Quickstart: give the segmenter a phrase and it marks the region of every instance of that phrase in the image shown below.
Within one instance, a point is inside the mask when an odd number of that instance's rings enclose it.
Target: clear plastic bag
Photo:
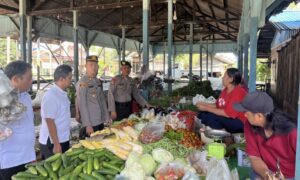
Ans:
[[[207,156],[207,151],[202,151],[194,150],[196,151],[192,151],[188,156],[188,160],[192,167],[196,170],[199,175],[204,174],[204,176],[207,172],[208,165]]]
[[[164,124],[159,122],[155,122],[148,125],[143,128],[141,133],[140,134],[139,139],[142,143],[146,144],[155,142],[161,139],[162,139],[165,130],[165,126]]]
[[[185,174],[185,170],[183,165],[179,163],[175,162],[169,162],[171,163],[163,164],[156,170],[155,174],[155,178],[158,180],[173,180],[182,179]]]
[[[218,160],[214,158],[212,158],[209,162],[207,171],[206,180],[233,180],[232,176],[227,163],[224,159],[220,160]]]
[[[0,123],[0,141],[2,141],[6,139],[12,135],[12,129]]]

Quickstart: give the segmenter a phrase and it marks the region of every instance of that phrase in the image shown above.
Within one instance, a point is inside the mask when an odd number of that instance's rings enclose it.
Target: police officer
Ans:
[[[76,102],[79,112],[80,121],[82,122],[83,128],[80,133],[80,138],[88,137],[92,133],[95,131],[102,130],[104,127],[104,123],[111,123],[108,111],[105,97],[103,91],[102,83],[97,77],[99,67],[98,64],[98,56],[88,56],[86,59],[86,74],[80,79],[76,85]]]
[[[110,86],[110,88],[108,94],[108,105],[111,116],[112,119],[121,120],[128,117],[132,112],[132,96],[142,107],[146,107],[148,108],[152,106],[140,95],[140,94],[138,90],[134,81],[129,75],[131,71],[131,64],[127,61],[121,61],[121,75],[118,75],[112,79]]]

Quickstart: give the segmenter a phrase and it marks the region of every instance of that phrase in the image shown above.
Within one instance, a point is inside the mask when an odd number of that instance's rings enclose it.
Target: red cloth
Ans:
[[[244,130],[246,141],[246,151],[249,156],[254,156],[259,157],[265,162],[269,169],[273,172],[277,172],[277,158],[279,158],[281,171],[286,178],[294,178],[295,174],[296,145],[297,133],[296,127],[289,133],[285,135],[272,135],[269,139],[265,139],[262,135],[253,131],[253,129],[248,121],[244,124]]]
[[[132,113],[136,113],[140,111],[140,107],[138,103],[134,100],[132,102]]]
[[[217,108],[224,109],[225,112],[230,118],[242,120],[240,121],[245,122],[247,119],[244,114],[243,112],[237,112],[233,107],[234,104],[237,103],[241,102],[243,100],[247,93],[247,91],[245,91],[245,89],[238,85],[229,93],[227,93],[227,88],[224,88],[216,102],[216,104]]]

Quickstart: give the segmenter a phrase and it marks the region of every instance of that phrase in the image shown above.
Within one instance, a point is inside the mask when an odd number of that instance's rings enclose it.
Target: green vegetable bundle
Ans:
[[[42,162],[30,164],[27,165],[27,170],[24,172],[20,172],[12,177],[13,180],[21,180],[28,179],[41,180],[46,179],[59,180],[57,179],[64,180],[80,179],[89,180],[99,180],[112,179],[125,167],[125,162],[106,149],[90,150],[83,148],[78,148],[63,154],[56,154],[50,157]]]
[[[169,139],[169,138],[164,137],[164,138],[154,143],[147,144],[143,144],[144,152],[145,153],[151,153],[153,149],[160,148],[162,148],[170,152],[176,158],[185,158],[192,149],[186,147],[182,145],[177,142],[173,142],[175,141]]]
[[[197,94],[201,94],[206,97],[213,96],[216,98],[217,98],[215,93],[212,88],[211,85],[210,81],[201,81],[203,82],[197,81],[191,81],[187,86],[177,89],[172,92],[172,96],[188,96],[192,97],[196,95]]]

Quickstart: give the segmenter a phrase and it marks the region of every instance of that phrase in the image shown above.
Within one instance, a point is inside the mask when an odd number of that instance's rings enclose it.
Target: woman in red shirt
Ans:
[[[270,96],[263,92],[253,92],[248,94],[242,102],[234,105],[234,107],[237,111],[244,112],[249,121],[246,121],[244,130],[246,141],[246,151],[249,156],[252,168],[254,171],[251,175],[251,179],[259,179],[258,177],[264,179],[268,179],[276,173],[281,174],[281,172],[286,179],[293,179],[295,176],[296,143],[297,141],[297,129],[295,121],[286,114],[278,110],[274,109],[273,101]]]
[[[244,113],[240,113],[233,109],[233,104],[236,103],[241,102],[247,93],[245,89],[240,85],[242,79],[241,74],[238,69],[234,68],[228,68],[224,75],[222,79],[223,86],[225,87],[221,93],[220,97],[217,100],[215,104],[210,104],[201,102],[197,104],[198,109],[201,111],[198,117],[202,120],[201,122],[206,125],[214,129],[225,129],[229,132],[234,133],[243,132],[243,125],[246,120]]]

